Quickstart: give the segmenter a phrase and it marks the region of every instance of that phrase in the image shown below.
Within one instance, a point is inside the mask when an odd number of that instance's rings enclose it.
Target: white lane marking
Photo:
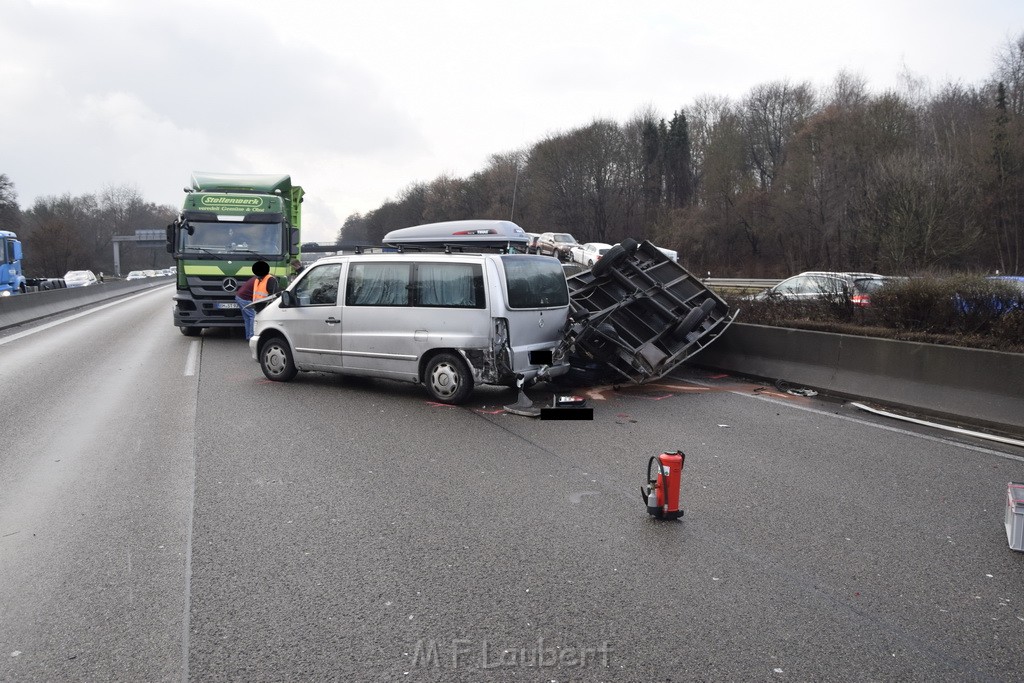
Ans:
[[[888,418],[899,420],[965,435],[985,440],[990,440],[1018,447],[1024,448],[1024,441],[945,425],[918,419],[872,408],[861,403],[851,402],[850,405],[859,409]]]
[[[869,421],[803,406],[797,405],[789,401],[751,394],[739,391],[728,391],[730,393],[812,413],[888,431],[959,448],[974,451],[1020,462],[1024,462],[1024,457],[1014,455],[987,448],[962,443],[944,438],[922,434],[903,429],[875,423]]]
[[[16,333],[6,337],[0,338],[0,346],[56,326],[100,311],[135,299],[164,289],[166,287],[158,287],[143,292],[120,299],[114,302],[102,305],[64,318],[40,325],[31,329]]]
[[[199,353],[200,343],[198,340],[191,341],[184,371],[184,376],[193,376],[195,372]]]

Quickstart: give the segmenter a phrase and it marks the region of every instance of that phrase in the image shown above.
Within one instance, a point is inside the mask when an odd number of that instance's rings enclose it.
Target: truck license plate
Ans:
[[[238,309],[238,304],[233,302],[229,302],[227,303],[217,303],[216,306],[219,309]]]

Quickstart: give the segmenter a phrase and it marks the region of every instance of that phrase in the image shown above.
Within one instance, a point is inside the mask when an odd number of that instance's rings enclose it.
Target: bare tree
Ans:
[[[757,86],[745,97],[743,105],[745,130],[747,138],[748,153],[760,187],[769,191],[774,179],[784,165],[788,142],[800,125],[813,111],[815,104],[815,97],[812,87],[808,84],[791,85],[785,80]]]
[[[999,51],[996,58],[995,81],[1004,83],[1006,89],[1007,110],[1010,114],[1016,116],[1024,115],[1024,32],[1016,38],[1008,41]]]
[[[21,213],[18,205],[17,194],[14,184],[6,174],[0,174],[0,229],[12,231],[16,232],[19,228],[21,223]]]

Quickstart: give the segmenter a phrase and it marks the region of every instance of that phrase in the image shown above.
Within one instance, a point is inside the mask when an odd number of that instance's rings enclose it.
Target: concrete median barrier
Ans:
[[[119,282],[110,282],[85,287],[50,290],[4,297],[0,297],[0,330],[35,321],[53,315],[66,312],[85,306],[113,299],[133,293],[171,284],[174,278],[166,277]]]
[[[959,419],[1021,433],[1024,427],[1024,355],[948,346],[745,324],[734,323],[717,341],[694,357],[690,363],[763,379],[777,380],[843,397],[867,399],[948,418]]]

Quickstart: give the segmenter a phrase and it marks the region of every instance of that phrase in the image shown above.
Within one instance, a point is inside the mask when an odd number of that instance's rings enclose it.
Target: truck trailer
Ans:
[[[243,320],[235,300],[235,292],[252,275],[251,266],[260,259],[268,263],[281,288],[286,286],[291,276],[290,261],[300,256],[301,205],[304,192],[300,186],[293,185],[289,175],[248,175],[195,172],[191,178],[181,214],[167,229],[167,251],[174,256],[177,266],[176,291],[174,296],[173,323],[185,336],[197,336],[204,328],[223,327],[243,328]]]

